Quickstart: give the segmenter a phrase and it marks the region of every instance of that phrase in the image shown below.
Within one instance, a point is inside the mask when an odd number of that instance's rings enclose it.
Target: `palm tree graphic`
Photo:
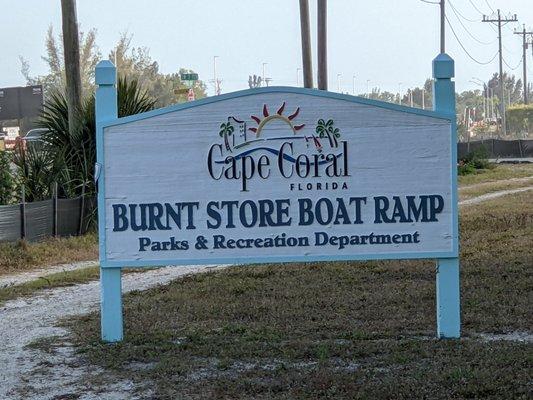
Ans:
[[[316,132],[320,138],[328,137],[329,143],[331,147],[338,147],[338,142],[337,140],[340,136],[340,130],[334,127],[334,122],[331,118],[325,121],[323,119],[319,119],[316,128]]]
[[[224,142],[225,144],[226,150],[232,152],[231,147],[229,141],[229,136],[233,135],[234,129],[234,128],[229,121],[226,123],[222,123],[220,126],[219,135],[224,138]]]

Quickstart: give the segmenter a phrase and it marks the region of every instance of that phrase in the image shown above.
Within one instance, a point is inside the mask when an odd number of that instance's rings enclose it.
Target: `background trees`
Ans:
[[[153,60],[147,47],[132,47],[132,34],[123,33],[114,48],[107,57],[117,65],[118,76],[126,76],[130,81],[135,79],[149,97],[155,99],[155,107],[162,107],[187,100],[187,94],[180,93],[179,90],[187,87],[180,79],[180,74],[194,72],[193,70],[182,68],[172,73],[166,74],[160,73],[158,61]],[[29,85],[42,84],[47,98],[54,91],[64,93],[66,87],[65,72],[63,60],[62,36],[55,36],[52,26],[47,31],[45,42],[45,54],[42,58],[48,65],[48,74],[33,76],[28,62],[21,56],[21,72]],[[97,63],[102,59],[102,55],[96,43],[96,30],[92,29],[85,33],[80,31],[80,71],[82,86],[82,92],[88,96],[92,95],[94,91],[94,70]],[[193,88],[197,100],[206,96],[206,84],[199,80]]]

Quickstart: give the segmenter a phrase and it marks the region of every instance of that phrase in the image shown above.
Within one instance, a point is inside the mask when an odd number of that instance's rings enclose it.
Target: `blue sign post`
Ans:
[[[269,262],[396,259],[437,259],[437,337],[457,339],[460,335],[456,129],[453,59],[442,53],[433,62],[434,90],[434,111],[422,110],[389,103],[323,91],[288,87],[268,87],[227,94],[122,118],[117,117],[116,70],[111,61],[101,61],[96,68],[96,101],[98,212],[101,276],[101,332],[104,342],[117,342],[123,339],[121,268],[128,267],[222,263],[239,264]]]
[[[440,53],[433,61],[433,103],[435,111],[449,116],[453,125],[451,140],[452,155],[451,159],[452,183],[453,188],[452,195],[452,203],[455,208],[453,225],[453,235],[458,237],[458,219],[457,168],[457,144],[455,105],[455,85],[451,79],[454,75],[454,60],[445,53]],[[442,338],[460,338],[460,290],[459,257],[438,259],[436,268],[437,278],[437,337]]]
[[[98,185],[98,208],[99,244],[100,266],[101,300],[101,332],[102,340],[109,342],[122,341],[123,335],[121,277],[121,268],[107,268],[104,259],[106,241],[105,232],[105,215],[102,209],[104,202],[104,163],[103,159],[104,149],[103,123],[117,119],[118,115],[116,80],[116,69],[110,60],[105,60],[98,63],[95,74],[95,80],[97,85],[95,106],[97,139],[97,162],[95,173]]]

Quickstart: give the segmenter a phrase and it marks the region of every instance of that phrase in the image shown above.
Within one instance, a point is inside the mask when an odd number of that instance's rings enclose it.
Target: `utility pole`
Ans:
[[[355,97],[356,94],[356,75],[354,74],[352,78],[352,92]]]
[[[445,53],[445,0],[440,0],[440,52],[441,54]]]
[[[212,82],[214,85],[214,93],[215,95],[219,95],[221,94],[221,90],[220,86],[221,80],[220,81],[217,77],[217,59],[220,57],[218,56],[213,56],[213,73],[214,73]]]
[[[528,48],[528,43],[526,35],[533,35],[533,32],[527,32],[525,28],[525,24],[524,23],[522,32],[515,30],[514,34],[522,35],[523,47],[523,94],[524,104],[528,105],[528,92],[527,77],[526,52]]]
[[[268,63],[264,62],[262,64],[262,82],[265,83],[268,87],[268,82],[266,80],[265,68]]]
[[[69,134],[74,135],[76,128],[76,115],[81,109],[81,100],[82,96],[81,89],[80,60],[78,27],[76,11],[76,4],[75,0],[61,0],[62,18],[62,24],[64,55],[66,82],[66,89],[68,108],[68,112]]]
[[[503,18],[501,17],[500,8],[497,11],[497,18],[490,18],[484,15],[483,16],[483,22],[493,23],[498,26],[499,56],[499,75],[500,97],[501,130],[499,131],[505,136],[506,134],[506,124],[505,107],[504,92],[503,69],[503,64],[502,41],[502,26],[510,22],[517,22],[517,17],[515,13],[512,17]]]
[[[308,0],[299,0],[300,10],[301,39],[302,45],[302,62],[304,78],[304,88],[313,88],[313,77],[312,66],[311,45],[310,28],[309,13],[309,7]]]
[[[317,0],[317,43],[318,49],[317,53],[318,61],[318,72],[317,77],[318,85],[318,89],[323,90],[328,90],[327,57],[327,0]]]
[[[401,95],[401,90],[402,82],[399,82],[398,85],[398,104],[401,105],[402,103],[401,98],[402,100]]]

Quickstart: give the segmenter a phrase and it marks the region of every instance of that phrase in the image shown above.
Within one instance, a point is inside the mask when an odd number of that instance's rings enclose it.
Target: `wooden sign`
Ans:
[[[239,93],[213,98],[191,107],[184,106],[119,120],[104,127],[105,261],[107,265],[134,266],[203,263],[249,263],[254,262],[392,258],[434,258],[455,255],[453,225],[451,122],[430,112],[407,111],[315,91],[287,88],[275,88],[243,94]]]
[[[270,87],[227,94],[124,118],[106,117],[106,110],[100,113],[98,107],[112,96],[97,98],[97,115],[104,115],[98,122],[100,255],[103,271],[126,267],[226,263],[233,264],[298,261],[392,259],[418,258],[458,259],[455,120],[450,113],[422,110],[350,96],[300,88]],[[102,77],[100,91],[113,89]],[[103,78],[108,70],[102,69]]]

